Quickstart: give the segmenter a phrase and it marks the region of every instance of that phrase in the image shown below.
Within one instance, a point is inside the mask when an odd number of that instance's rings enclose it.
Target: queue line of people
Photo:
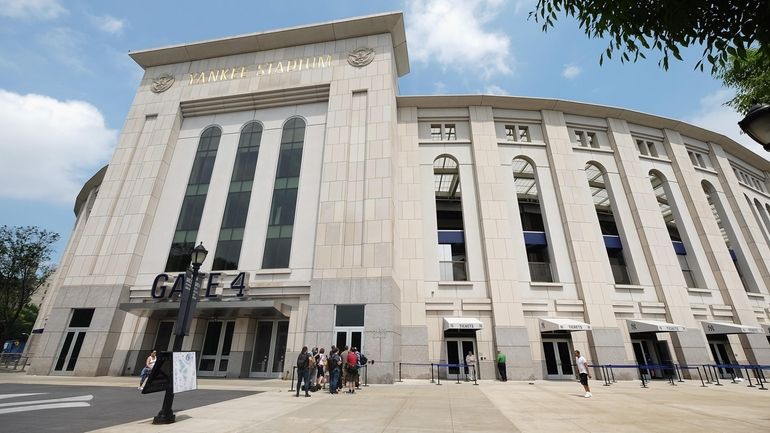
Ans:
[[[329,394],[338,394],[340,390],[347,387],[347,393],[353,394],[360,384],[359,370],[368,362],[367,357],[355,347],[345,346],[341,348],[332,345],[329,354],[325,354],[325,348],[314,348],[310,351],[305,345],[298,356],[296,365],[297,373],[297,391],[295,396],[299,397],[300,391],[304,389],[306,397],[311,397],[310,393],[324,389],[328,386]]]

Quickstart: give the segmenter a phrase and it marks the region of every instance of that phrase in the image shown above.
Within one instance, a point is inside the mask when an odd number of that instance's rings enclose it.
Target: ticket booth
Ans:
[[[444,317],[444,336],[446,348],[446,356],[447,364],[464,364],[467,353],[472,352],[476,358],[476,370],[478,375],[479,364],[476,335],[477,331],[483,328],[483,324],[478,318],[460,317]],[[470,373],[467,368],[454,367],[439,368],[439,374],[445,377],[453,377],[459,374],[464,376]]]
[[[715,364],[720,365],[735,365],[736,361],[734,353],[727,335],[736,334],[761,334],[766,332],[762,328],[757,327],[726,322],[704,321],[702,324],[709,344],[709,348]],[[721,378],[726,379],[735,376],[740,378],[741,374],[740,369],[717,367],[717,370]]]

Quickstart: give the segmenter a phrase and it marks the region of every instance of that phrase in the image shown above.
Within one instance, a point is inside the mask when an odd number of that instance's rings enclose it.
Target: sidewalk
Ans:
[[[501,382],[482,381],[478,387],[468,383],[442,382],[441,386],[412,380],[392,385],[374,385],[362,388],[353,395],[340,394],[335,396],[322,392],[314,393],[311,398],[296,398],[288,391],[290,383],[278,380],[244,380],[200,379],[199,387],[209,389],[238,389],[261,390],[266,392],[211,405],[178,412],[176,424],[155,426],[147,419],[99,430],[104,433],[133,432],[143,433],[170,432],[200,433],[257,432],[336,432],[350,428],[358,432],[421,433],[444,432],[672,432],[751,432],[770,431],[770,392],[746,387],[746,383],[701,388],[699,382],[691,381],[673,387],[664,382],[653,382],[648,389],[641,389],[638,382],[622,382],[604,388],[599,381],[593,383],[593,398],[585,400],[579,383],[538,381],[531,385],[526,382]],[[81,384],[112,386],[136,386],[134,377],[65,378],[0,374],[0,382]]]

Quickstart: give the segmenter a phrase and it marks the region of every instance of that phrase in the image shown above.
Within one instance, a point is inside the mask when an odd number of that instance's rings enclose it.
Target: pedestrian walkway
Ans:
[[[394,385],[374,385],[363,388],[352,395],[317,392],[310,398],[297,398],[289,391],[289,381],[222,380],[200,379],[200,388],[264,390],[263,393],[178,412],[176,424],[160,426],[150,424],[151,413],[143,420],[98,430],[103,433],[144,432],[226,433],[231,432],[330,432],[349,427],[357,432],[420,433],[445,432],[633,432],[752,432],[770,431],[770,392],[747,387],[745,383],[703,388],[696,382],[681,383],[675,387],[663,382],[653,382],[648,389],[640,388],[638,382],[620,382],[608,388],[593,382],[593,398],[583,398],[582,388],[575,382],[538,381],[534,383],[481,381],[479,386],[448,381],[439,386],[425,381],[408,380]],[[28,380],[32,383],[47,382],[85,382],[92,386],[97,382],[111,386],[134,386],[135,378],[62,378],[14,376],[14,380]],[[8,378],[0,374],[0,383]]]

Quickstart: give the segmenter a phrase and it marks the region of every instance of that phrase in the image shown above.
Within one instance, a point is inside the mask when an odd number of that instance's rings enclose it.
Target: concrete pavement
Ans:
[[[594,398],[584,399],[579,383],[538,381],[531,385],[526,382],[500,382],[482,381],[479,386],[448,381],[439,386],[423,381],[409,381],[393,385],[373,385],[351,395],[331,395],[319,392],[308,398],[296,398],[288,391],[290,383],[278,380],[233,380],[199,379],[199,387],[209,389],[241,389],[266,391],[258,394],[177,412],[177,424],[156,427],[147,419],[97,430],[104,433],[133,432],[189,432],[335,432],[353,429],[357,432],[561,432],[728,432],[770,432],[770,392],[746,387],[747,382],[700,388],[700,382],[690,381],[673,387],[664,382],[653,382],[649,389],[641,389],[638,382],[621,382],[605,388],[599,382],[593,383]],[[106,384],[110,386],[135,386],[135,378],[55,378],[0,374],[0,382],[11,380],[20,383]]]

